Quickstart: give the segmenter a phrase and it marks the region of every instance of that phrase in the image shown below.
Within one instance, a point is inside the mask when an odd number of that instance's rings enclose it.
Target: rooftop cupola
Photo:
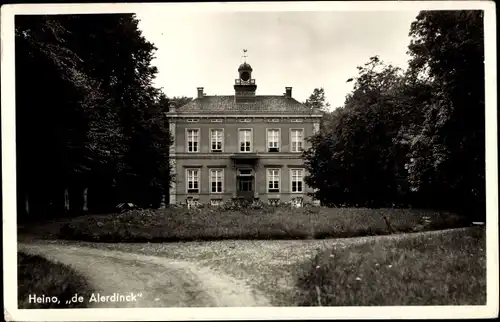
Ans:
[[[246,56],[247,50],[243,48],[243,55],[244,61],[238,68],[239,78],[235,79],[234,90],[235,88],[235,101],[238,103],[250,102],[255,95],[256,90],[257,86],[255,81],[252,77],[252,69],[251,65],[246,62]]]

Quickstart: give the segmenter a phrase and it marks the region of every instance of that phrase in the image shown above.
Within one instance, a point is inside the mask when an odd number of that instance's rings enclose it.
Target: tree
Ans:
[[[327,101],[326,103],[324,88],[320,87],[322,88],[314,88],[313,92],[305,102],[303,103],[306,107],[311,108],[316,108],[322,110],[329,109],[330,105]]]
[[[423,121],[413,133],[410,145],[408,168],[409,174],[409,181],[413,189],[441,201],[439,206],[450,206],[457,210],[485,216],[485,157],[484,52],[483,11],[422,11],[412,24],[410,34],[413,38],[409,47],[412,58],[410,62],[410,72],[416,77],[429,80],[433,87],[432,100],[425,108]]]
[[[104,196],[100,201],[111,205],[120,200],[135,202],[143,206],[158,204],[170,182],[168,155],[170,137],[162,107],[159,101],[160,91],[151,85],[157,69],[151,64],[155,47],[141,36],[135,17],[129,14],[94,15],[16,16],[16,95],[19,196],[30,195],[31,204],[40,206],[35,210],[41,213],[49,212],[48,204],[68,206],[62,199],[69,195],[73,203],[80,208],[85,201],[88,187],[91,201]]]
[[[403,111],[410,103],[404,90],[405,76],[400,69],[384,63],[375,55],[363,66],[358,67],[359,74],[356,78],[353,92],[347,96],[344,107],[334,110],[329,116],[328,127],[322,127],[321,133],[312,138],[312,148],[305,152],[305,162],[310,174],[306,181],[318,190],[316,197],[325,203],[372,206],[383,206],[406,202],[404,198],[406,189],[404,171],[405,154],[394,141],[403,122]]]

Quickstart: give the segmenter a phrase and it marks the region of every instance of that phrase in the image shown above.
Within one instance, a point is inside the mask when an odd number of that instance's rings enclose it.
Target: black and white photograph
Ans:
[[[68,4],[7,5],[2,7],[2,153],[4,284],[4,318],[9,321],[62,321],[363,318],[498,318],[498,218],[495,2],[486,1],[419,1],[313,2]]]

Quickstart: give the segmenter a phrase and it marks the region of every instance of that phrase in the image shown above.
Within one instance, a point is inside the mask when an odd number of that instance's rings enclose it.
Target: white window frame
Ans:
[[[291,119],[291,122],[294,123],[301,123],[302,121],[302,119]]]
[[[305,138],[304,140],[305,133],[304,128],[290,128],[290,152],[295,153],[301,153],[304,149],[304,144]],[[301,141],[301,149],[297,150],[294,150],[294,137],[293,133],[296,131],[301,131],[302,135]]]
[[[224,169],[217,168],[209,169],[210,194],[219,194],[224,193]],[[221,187],[221,191],[217,191],[213,191],[213,186],[211,185],[215,182],[219,182],[217,179],[217,174],[215,174],[215,180],[217,181],[214,181],[214,174],[213,176],[214,171],[215,173],[220,172],[220,179]],[[216,190],[217,190],[217,184],[216,186]]]
[[[251,153],[253,150],[253,129],[251,128],[238,128],[238,152],[241,153]],[[248,151],[241,151],[241,145],[242,141],[241,139],[241,135],[240,135],[242,131],[249,131],[250,133],[250,150]]]
[[[290,168],[290,192],[292,193],[303,194],[305,190],[305,184],[304,179],[305,173],[303,168]],[[293,191],[293,183],[296,182],[301,182],[301,191]],[[298,181],[294,180],[294,171],[299,171],[301,172],[301,176],[300,181]]]
[[[266,131],[266,152],[270,152],[269,150],[271,147],[270,145],[272,141],[271,142],[270,137],[269,135],[271,131],[276,131],[278,132],[277,139],[277,144],[276,148],[279,150],[275,152],[271,152],[272,153],[282,152],[281,151],[281,129],[279,128],[267,128]]]
[[[248,123],[252,121],[249,119],[239,119],[239,122],[246,123]]]
[[[267,193],[280,193],[281,189],[281,169],[277,168],[267,168],[266,171],[266,189]],[[278,186],[279,187],[275,188],[273,184],[273,188],[270,189],[269,185],[271,177],[273,177],[273,179],[277,179],[278,180],[273,180],[273,182],[276,181],[278,182]],[[271,174],[271,171],[277,171],[277,175]],[[276,189],[277,191],[271,191],[269,190]]]
[[[209,142],[210,152],[214,152],[219,153],[224,152],[224,129],[222,128],[211,128],[209,129],[210,131]],[[215,131],[219,131],[221,132],[221,136],[220,140],[221,144],[221,148],[220,151],[217,151],[213,149],[213,132]]]
[[[199,194],[201,190],[201,169],[199,168],[187,168],[186,171],[186,194]],[[196,188],[191,188],[190,187],[190,182],[193,182],[193,187],[194,187],[194,182],[198,182],[197,183],[197,192],[190,192],[190,190],[194,190]],[[193,172],[193,175],[190,176],[190,172]],[[190,181],[190,177],[194,179]]]
[[[198,119],[187,119],[187,122],[190,123],[195,123],[199,121]]]
[[[269,119],[266,121],[273,123],[275,123],[279,122],[279,119],[273,118],[275,119]]]
[[[216,123],[221,123],[224,121],[221,119],[211,119],[211,122]]]
[[[200,151],[200,140],[201,132],[200,128],[186,128],[186,133],[185,131],[186,139],[186,152],[189,153],[199,153]],[[197,147],[196,151],[189,151],[189,147],[190,139],[189,135],[190,131],[197,131],[197,137],[196,135],[197,141],[192,141],[197,143],[196,146]],[[193,146],[194,148],[194,143]]]

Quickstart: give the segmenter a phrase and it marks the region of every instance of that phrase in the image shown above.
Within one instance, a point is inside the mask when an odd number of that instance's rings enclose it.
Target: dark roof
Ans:
[[[181,113],[190,113],[194,112],[205,113],[223,112],[252,113],[256,112],[261,113],[288,112],[304,114],[317,114],[317,111],[313,111],[312,109],[306,107],[293,98],[283,96],[256,96],[252,97],[252,102],[236,103],[234,95],[229,95],[227,96],[205,96],[201,98],[197,98],[182,107],[177,108],[176,112]]]
[[[245,62],[246,63],[241,64],[238,69],[238,71],[245,70],[253,70],[250,64],[249,64]]]

